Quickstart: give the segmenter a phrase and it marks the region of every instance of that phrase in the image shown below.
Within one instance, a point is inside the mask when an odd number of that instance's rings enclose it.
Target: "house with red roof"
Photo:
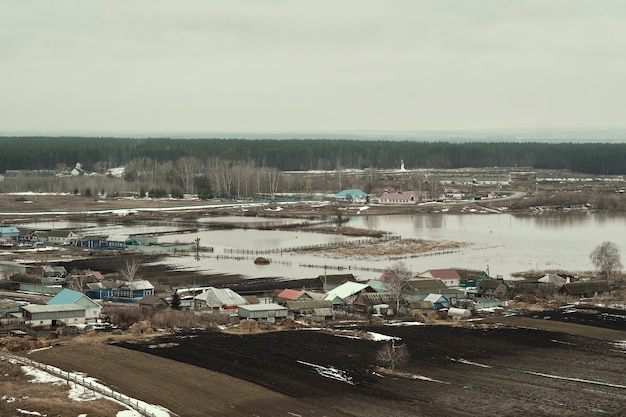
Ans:
[[[287,301],[300,301],[311,300],[312,298],[307,292],[302,290],[288,289],[284,289],[274,297],[274,301],[279,304],[285,305]]]
[[[457,287],[460,285],[461,277],[455,269],[448,268],[450,269],[431,269],[424,272],[418,275],[418,278],[434,278],[439,279],[448,287]]]
[[[379,204],[415,204],[419,203],[422,199],[423,193],[418,191],[400,191],[398,192],[393,192],[383,193],[378,199]]]

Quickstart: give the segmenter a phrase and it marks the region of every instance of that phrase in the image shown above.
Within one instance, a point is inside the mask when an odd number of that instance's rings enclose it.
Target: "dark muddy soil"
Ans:
[[[501,325],[468,328],[449,326],[380,326],[361,329],[397,338],[396,345],[405,344],[410,352],[409,361],[394,376],[384,375],[377,366],[378,353],[387,341],[365,340],[354,335],[364,336],[350,326],[343,331],[299,330],[242,335],[207,331],[193,331],[160,337],[149,341],[125,342],[117,345],[130,349],[213,370],[266,387],[278,392],[355,416],[468,416],[483,415],[524,416],[530,413],[536,416],[584,416],[598,414],[621,417],[626,407],[626,383],[623,373],[626,357],[625,347],[613,342],[530,328],[520,328]]]

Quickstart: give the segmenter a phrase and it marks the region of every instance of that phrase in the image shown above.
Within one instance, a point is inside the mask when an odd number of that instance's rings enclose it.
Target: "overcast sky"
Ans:
[[[153,0],[113,1],[64,0],[44,1],[0,0],[0,132],[188,132],[399,131],[516,128],[606,127],[626,126],[626,1],[553,0],[487,1],[354,0],[264,1]]]

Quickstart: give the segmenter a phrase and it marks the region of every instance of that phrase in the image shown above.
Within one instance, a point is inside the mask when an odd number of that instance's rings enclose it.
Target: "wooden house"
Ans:
[[[169,304],[166,299],[160,296],[156,295],[148,295],[139,300],[139,306],[144,309],[153,310],[159,310],[168,308]]]
[[[476,287],[477,293],[478,295],[483,296],[501,297],[507,295],[509,290],[508,286],[501,280],[489,279],[484,279],[479,282]]]
[[[321,322],[334,319],[334,314],[331,302],[326,300],[307,300],[303,301],[289,301],[285,304],[294,320],[305,319],[316,322]]]
[[[357,282],[353,274],[325,274],[317,277],[313,283],[313,287],[323,292],[326,292],[334,289],[346,282]]]
[[[608,282],[604,281],[583,281],[585,282],[568,283],[564,284],[559,291],[560,294],[581,297],[587,298],[610,292],[611,288]]]
[[[384,292],[371,292],[369,293],[362,293],[358,295],[353,303],[355,310],[360,312],[367,313],[388,314],[385,312],[381,313],[379,307],[377,310],[376,306],[386,305],[385,309],[389,308],[390,304],[395,306],[396,301],[392,293]]]

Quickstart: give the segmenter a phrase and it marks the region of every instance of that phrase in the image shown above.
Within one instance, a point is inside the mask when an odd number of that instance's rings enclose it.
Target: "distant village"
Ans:
[[[40,262],[0,261],[0,331],[4,334],[44,336],[60,332],[112,331],[116,326],[107,319],[106,310],[117,307],[132,308],[145,312],[182,310],[221,317],[231,324],[244,320],[253,320],[261,324],[272,325],[288,319],[310,324],[329,324],[341,317],[357,317],[368,320],[398,320],[423,321],[429,319],[467,320],[480,315],[516,314],[516,307],[521,302],[529,304],[558,298],[575,300],[609,294],[612,289],[607,281],[582,280],[563,274],[550,274],[534,279],[506,280],[490,276],[488,271],[452,268],[432,269],[418,273],[401,276],[393,269],[386,270],[378,278],[359,282],[353,274],[325,274],[309,279],[280,282],[286,287],[264,286],[261,281],[251,285],[232,285],[222,288],[201,285],[169,286],[136,277],[133,273],[111,276],[92,270],[68,271],[62,266]],[[70,246],[79,250],[147,251],[193,250],[194,244],[160,248],[156,238],[149,236],[129,236],[125,241],[113,242],[101,236],[85,236],[66,230],[41,232],[20,230],[13,227],[2,227],[0,231],[3,246],[10,247],[26,243],[34,247],[40,244],[48,246]]]

